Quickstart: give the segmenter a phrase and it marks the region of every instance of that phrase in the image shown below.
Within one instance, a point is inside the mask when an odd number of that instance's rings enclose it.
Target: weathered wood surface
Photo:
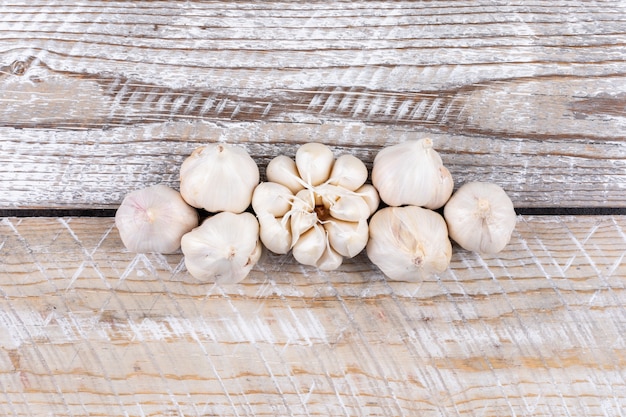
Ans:
[[[517,206],[626,206],[626,112],[626,5],[622,2],[551,2],[478,4],[474,2],[322,2],[309,3],[182,2],[93,2],[69,5],[48,2],[4,3],[0,15],[0,174],[2,207],[115,207],[129,190],[160,182],[176,185],[179,163],[196,146],[210,139],[244,143],[262,166],[277,153],[293,153],[295,144],[313,140],[329,143],[339,152],[348,148],[369,163],[380,146],[427,135],[434,137],[458,184],[475,179],[495,181],[505,187]]]
[[[229,141],[246,147],[261,166],[278,154],[293,155],[299,144],[321,140],[338,153],[352,152],[370,165],[381,146],[430,135],[458,184],[472,180],[493,181],[505,187],[517,207],[584,208],[626,208],[626,2],[616,1],[585,2],[540,0],[531,2],[224,2],[42,2],[0,2],[0,209],[115,208],[128,191],[161,182],[177,187],[179,163],[205,141]],[[224,287],[195,281],[186,273],[181,255],[135,255],[125,252],[111,218],[0,218],[0,414],[12,416],[590,416],[623,416],[626,409],[626,216],[521,216],[511,245],[500,256],[484,257],[456,249],[449,271],[420,284],[388,282],[362,253],[331,274],[298,265],[288,256],[266,255],[242,284]]]
[[[389,282],[361,255],[337,271],[325,273],[297,265],[290,256],[265,256],[242,284],[224,287],[198,282],[185,273],[181,255],[135,255],[124,251],[111,218],[5,219],[0,223],[2,294],[0,301],[0,414],[15,416],[47,415],[212,416],[442,416],[619,416],[626,407],[626,285],[626,217],[520,217],[511,245],[499,257],[483,257],[456,249],[449,272],[422,283]]]

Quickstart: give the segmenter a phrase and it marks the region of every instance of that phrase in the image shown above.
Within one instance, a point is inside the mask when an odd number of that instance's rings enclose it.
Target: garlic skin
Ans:
[[[463,185],[454,193],[444,208],[444,216],[448,226],[450,237],[466,250],[487,254],[494,254],[503,250],[509,242],[516,223],[517,217],[512,202],[504,190],[496,184],[480,182],[471,182]]]
[[[235,213],[240,213],[246,210],[250,205],[253,191],[259,182],[259,168],[244,148],[220,143],[214,143],[196,149],[183,163],[180,170],[180,193],[187,203],[197,208],[202,208],[210,212],[228,211]]]
[[[378,193],[373,186],[365,183],[367,179],[367,169],[361,161],[351,155],[343,155],[335,159],[331,150],[325,145],[317,143],[308,143],[297,149],[295,162],[286,156],[279,156],[270,161],[266,170],[268,182],[259,184],[253,193],[252,206],[260,224],[260,239],[267,248],[274,253],[285,254],[291,250],[294,257],[299,263],[316,267],[322,270],[334,270],[342,264],[344,257],[354,257],[365,248],[368,238],[367,220],[379,205]],[[283,203],[286,199],[290,205],[287,211]]]
[[[401,207],[386,207],[375,213],[370,220],[369,229],[370,238],[366,248],[368,257],[389,279],[401,281],[420,281],[434,274],[441,273],[447,269],[450,263],[452,250],[445,221],[442,216],[434,211],[415,206],[405,206]]]
[[[372,183],[379,192],[381,200],[390,206],[414,205],[432,209],[437,209],[443,206],[452,194],[454,184],[451,174],[443,164],[440,156],[433,148],[432,139],[426,138],[415,141],[409,141],[384,148],[375,156],[372,172]]]
[[[259,259],[263,249],[259,240],[259,225],[254,215],[247,213],[238,214],[227,212],[221,212],[203,221],[201,225],[182,237],[181,248],[184,255],[184,262],[189,273],[197,279],[222,284],[233,284],[242,281]]]
[[[182,236],[198,225],[198,215],[196,210],[191,207],[184,201],[179,192],[165,185],[160,184],[128,193],[115,213],[115,223],[123,243],[129,251],[137,253],[146,253],[153,252],[167,254],[176,252],[180,246]]]

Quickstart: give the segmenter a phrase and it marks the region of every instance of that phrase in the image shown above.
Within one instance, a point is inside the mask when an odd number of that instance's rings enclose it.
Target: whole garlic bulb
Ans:
[[[454,193],[444,208],[444,216],[448,226],[450,237],[466,250],[489,254],[499,253],[508,244],[516,224],[516,215],[512,201],[501,187],[493,183],[471,182],[463,185]]]
[[[241,213],[221,212],[203,221],[201,225],[182,237],[181,248],[185,257],[184,261],[187,269],[191,275],[198,279],[224,284],[238,283],[247,276],[260,257],[262,249],[259,239],[259,226],[255,217],[250,213]]]
[[[390,206],[414,205],[433,209],[437,209],[443,206],[449,198],[453,190],[454,183],[450,173],[443,163],[440,156],[433,148],[432,139],[426,138],[415,141],[409,141],[384,148],[375,156],[372,172],[372,183],[379,192],[381,200]]]
[[[180,246],[182,236],[198,225],[198,213],[184,201],[179,192],[165,185],[155,185],[150,187],[131,192],[123,200],[115,215],[115,223],[123,243],[129,251],[139,253],[153,252],[166,254],[175,252]]]
[[[403,281],[419,281],[433,274],[444,272],[450,264],[452,249],[445,222],[442,216],[431,210],[415,206],[405,206],[401,207],[390,207],[384,208],[375,213],[370,220],[369,231],[370,239],[365,249],[369,258],[389,279]]]
[[[367,168],[359,159],[350,155],[343,155],[335,159],[331,150],[325,144],[309,143],[300,147],[296,153],[295,161],[285,156],[279,156],[270,161],[266,170],[268,182],[259,184],[253,194],[252,205],[260,225],[260,238],[264,245],[273,253],[286,254],[291,250],[294,257],[299,263],[318,267],[324,271],[338,268],[345,257],[352,258],[364,249],[368,239],[367,220],[379,205],[378,193],[373,186],[364,183],[367,179]]]
[[[183,163],[180,170],[180,190],[182,196],[190,205],[212,212],[228,211],[235,213],[241,213],[249,207],[254,189],[259,182],[259,168],[244,148],[218,143],[197,148]]]

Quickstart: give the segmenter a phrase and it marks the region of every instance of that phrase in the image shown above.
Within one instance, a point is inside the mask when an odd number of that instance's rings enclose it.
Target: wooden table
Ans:
[[[626,3],[619,1],[586,2],[537,0],[532,2],[182,2],[3,2],[0,9],[0,415],[15,416],[625,416],[626,403]],[[380,147],[429,136],[459,185],[474,180],[497,182],[508,192],[520,213],[511,244],[498,256],[480,256],[455,247],[450,270],[420,283],[389,282],[362,253],[332,273],[298,265],[291,257],[266,254],[244,282],[228,287],[195,281],[185,270],[182,255],[132,254],[123,248],[112,215],[126,193],[158,182],[177,187],[179,163],[197,147],[212,140],[237,143],[249,150],[262,169],[277,154],[293,155],[299,145],[313,140],[328,144],[336,154],[352,153],[370,165]]]

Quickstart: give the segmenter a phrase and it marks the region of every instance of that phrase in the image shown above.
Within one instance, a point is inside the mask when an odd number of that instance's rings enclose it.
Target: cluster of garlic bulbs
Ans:
[[[129,194],[122,203],[116,214],[116,224],[126,248],[134,252],[153,252],[172,253],[180,248],[185,256],[184,260],[187,269],[194,278],[225,284],[239,282],[246,277],[261,256],[261,244],[259,238],[259,226],[255,216],[244,211],[250,206],[253,191],[259,182],[259,170],[255,162],[243,148],[224,144],[210,144],[196,149],[182,164],[180,172],[180,193],[162,185],[152,187]],[[197,209],[203,209],[214,214],[206,219],[198,227],[198,213]],[[166,196],[164,189],[170,190]]]
[[[327,270],[337,269],[345,258],[352,258],[365,249],[369,258],[390,280],[417,281],[429,275],[443,272],[449,266],[452,250],[450,237],[465,249],[488,253],[499,252],[508,243],[516,221],[513,205],[504,191],[495,184],[468,183],[452,194],[455,183],[429,138],[383,148],[374,159],[370,185],[367,167],[356,157],[346,154],[336,157],[330,148],[320,143],[308,143],[299,147],[294,159],[279,154],[266,167],[266,182],[260,182],[259,168],[244,148],[216,143],[197,148],[183,163],[180,172],[180,192],[163,185],[152,186],[129,194],[116,212],[116,225],[124,244],[129,251],[172,253],[181,248],[188,272],[195,278],[218,283],[237,283],[245,278],[261,256],[262,246],[277,254],[291,253],[299,263]],[[211,213],[199,226],[198,208]],[[442,208],[444,216],[433,210]],[[379,210],[381,200],[387,206]],[[254,213],[245,212],[251,206]]]
[[[410,141],[384,148],[375,157],[372,172],[372,182],[380,194],[381,200],[389,206],[377,212],[372,218],[370,224],[370,238],[367,248],[367,256],[389,279],[408,281],[416,281],[432,274],[444,272],[450,264],[452,249],[444,219],[435,211],[446,203],[452,193],[454,184],[450,173],[435,150],[431,139],[428,138],[416,141]]]
[[[450,173],[435,150],[431,139],[410,141],[385,148],[378,153],[374,161],[372,173],[372,182],[380,194],[381,200],[389,206],[374,214],[369,224],[370,238],[366,248],[368,257],[390,279],[406,281],[416,281],[432,274],[444,272],[450,264],[452,250],[450,237],[464,249],[484,253],[496,253],[502,250],[509,241],[516,222],[516,215],[512,202],[501,187],[495,184],[474,182],[465,184],[453,194],[453,181]],[[435,211],[443,207],[443,217]]]

